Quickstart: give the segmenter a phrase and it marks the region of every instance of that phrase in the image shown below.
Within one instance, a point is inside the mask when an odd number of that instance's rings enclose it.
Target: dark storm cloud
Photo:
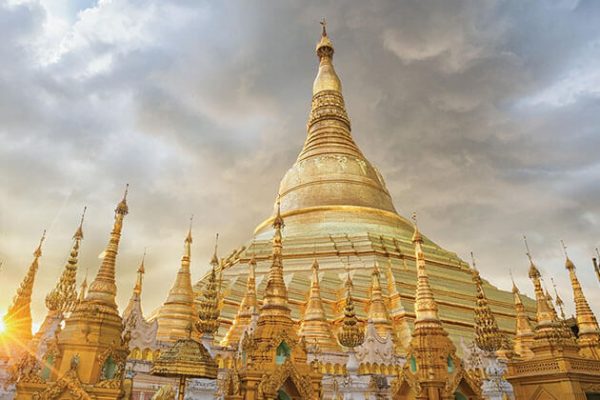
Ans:
[[[0,0],[0,141],[0,259],[4,260],[2,305],[8,303],[44,227],[50,231],[35,295],[35,318],[43,316],[43,298],[60,272],[83,204],[89,205],[81,267],[94,274],[112,222],[112,211],[127,181],[132,185],[119,264],[119,303],[127,300],[143,248],[148,247],[145,307],[151,310],[163,301],[178,264],[189,216],[194,213],[194,278],[205,272],[215,231],[221,232],[223,254],[251,237],[254,226],[269,214],[280,178],[295,158],[303,142],[316,63],[314,46],[319,34],[318,20],[325,16],[336,48],[335,64],[342,81],[356,141],[384,175],[399,211],[405,215],[417,209],[424,229],[432,239],[463,256],[475,250],[484,275],[500,287],[509,288],[508,269],[512,269],[522,289],[529,291],[521,234],[528,233],[535,257],[546,274],[555,276],[564,299],[570,296],[558,239],[566,239],[591,303],[600,304],[590,264],[600,225],[598,148],[599,144],[600,6],[595,1],[449,1],[307,2],[89,1],[73,2]]]

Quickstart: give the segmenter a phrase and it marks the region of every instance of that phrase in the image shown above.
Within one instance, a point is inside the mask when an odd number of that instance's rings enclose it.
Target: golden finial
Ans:
[[[145,258],[147,254],[147,249],[145,246],[142,258],[139,266],[137,270],[137,276],[136,283],[134,289],[134,294],[140,296],[142,291],[143,276],[145,273]]]
[[[213,269],[216,269],[217,268],[219,264],[218,251],[218,245],[219,233],[216,233],[215,238],[215,242],[213,255],[211,259],[210,264],[211,265]]]
[[[413,222],[414,228],[414,233],[412,239],[413,243],[418,242],[422,242],[423,240],[418,227],[417,217],[417,213],[413,212],[411,218]]]
[[[285,225],[283,219],[281,215],[281,196],[282,195],[278,194],[276,203],[276,207],[277,211],[276,212],[276,216],[273,222],[273,227],[276,229],[283,229]]]
[[[551,283],[552,283],[555,295],[555,302],[557,306],[558,306],[561,313],[561,316],[563,320],[565,319],[565,315],[563,307],[564,303],[559,295],[557,291],[557,286],[555,282],[553,277],[551,277]]]
[[[327,36],[326,25],[327,23],[325,18],[322,18],[321,22],[320,20],[320,23],[322,27],[322,35],[323,37]]]
[[[73,239],[79,239],[79,240],[83,239],[83,231],[82,229],[85,216],[87,208],[85,205],[80,219],[80,223],[73,237]]]
[[[523,238],[526,250],[526,254],[531,264],[533,264],[532,258],[530,250],[527,239],[526,235],[523,235]]]
[[[512,292],[515,293],[519,293],[519,290],[515,282],[514,277],[512,271],[513,270],[509,268],[509,274],[511,279],[512,285]]]
[[[126,215],[128,214],[127,198],[129,185],[127,182],[125,189],[123,197],[121,201],[117,206],[118,207],[114,210],[117,214]]]
[[[193,219],[194,215],[193,214],[190,216],[188,233],[185,240],[186,243],[190,243],[190,245],[193,241],[192,235]]]
[[[523,238],[526,250],[526,254],[530,263],[529,276],[529,277],[533,279],[535,277],[540,277],[541,275],[539,271],[535,265],[533,261],[528,243],[527,238],[524,234]]]
[[[35,251],[34,251],[33,255],[37,258],[41,257],[42,253],[42,245],[46,238],[46,230],[44,229],[42,236],[40,239],[39,244]]]

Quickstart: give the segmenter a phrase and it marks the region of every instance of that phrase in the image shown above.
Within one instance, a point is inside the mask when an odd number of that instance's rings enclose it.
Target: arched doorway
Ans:
[[[279,390],[277,396],[276,400],[292,400],[290,396],[283,390]]]

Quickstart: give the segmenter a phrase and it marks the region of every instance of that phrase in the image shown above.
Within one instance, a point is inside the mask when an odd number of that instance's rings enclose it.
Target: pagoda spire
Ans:
[[[111,359],[117,363],[114,374],[110,374],[110,379],[122,379],[122,374],[128,349],[123,340],[124,326],[115,299],[117,290],[115,278],[116,268],[116,263],[124,218],[128,213],[127,197],[128,189],[127,185],[123,196],[115,210],[114,221],[109,241],[106,247],[101,265],[83,300],[77,304],[65,322],[65,326],[58,337],[58,345],[62,352],[60,358],[57,362],[56,377],[62,377],[71,370],[73,358],[81,358],[81,363],[79,367],[78,376],[83,385],[93,385],[103,379],[108,379],[103,372],[107,360],[102,359],[102,355],[111,352]]]
[[[109,242],[104,252],[103,261],[95,278],[90,285],[85,301],[100,304],[111,309],[114,313],[118,314],[118,311],[115,299],[117,290],[115,279],[115,266],[124,218],[128,213],[127,197],[129,184],[127,184],[122,200],[117,206],[115,210],[115,219]]]
[[[77,300],[77,295],[76,280],[78,264],[78,259],[80,244],[83,237],[83,224],[87,207],[84,207],[83,212],[81,216],[80,223],[73,237],[74,242],[71,250],[69,258],[62,274],[56,286],[46,297],[46,306],[51,313],[55,312],[62,317],[66,313],[72,311],[76,304]]]
[[[259,325],[268,318],[274,317],[291,324],[292,322],[290,315],[291,311],[288,305],[288,300],[287,289],[283,277],[282,242],[282,230],[284,227],[284,222],[281,213],[279,196],[278,198],[276,215],[273,222],[274,234],[272,241],[272,261],[268,277],[259,319]]]
[[[138,268],[136,272],[136,282],[133,288],[131,297],[130,298],[128,304],[123,313],[123,321],[129,321],[132,313],[136,312],[135,309],[139,307],[141,315],[141,295],[143,287],[143,277],[145,273],[145,267],[146,249],[144,249],[144,252]]]
[[[319,277],[319,265],[315,256],[311,269],[312,275],[309,296],[300,326],[299,335],[304,337],[307,343],[317,343],[320,348],[327,351],[335,351],[340,349],[333,335],[332,327],[326,317],[320,290]]]
[[[179,339],[184,339],[189,337],[188,328],[196,319],[194,300],[194,295],[191,278],[190,264],[191,262],[191,247],[193,243],[191,221],[190,226],[184,242],[184,249],[179,270],[165,302],[159,310],[157,318],[159,326],[157,334],[158,341],[173,342]]]
[[[56,333],[60,331],[60,326],[66,315],[72,311],[77,304],[78,300],[76,281],[80,243],[83,238],[83,223],[86,210],[86,206],[84,208],[79,225],[73,236],[73,245],[68,260],[60,277],[54,289],[46,296],[45,301],[48,312],[40,328],[32,341],[33,347],[37,347],[37,352],[40,357],[43,356],[47,348],[47,343],[55,338]]]
[[[423,243],[423,239],[418,227],[416,220],[416,215],[413,215],[414,225],[414,232],[412,240],[415,247],[415,256],[417,267],[417,287],[415,299],[415,312],[416,316],[415,325],[422,324],[441,325],[438,313],[438,307],[435,301],[429,281],[429,277],[426,270],[426,264],[424,254],[422,247]]]
[[[531,350],[531,346],[534,340],[534,333],[528,316],[521,298],[520,292],[513,278],[512,283],[512,289],[514,300],[516,316],[515,317],[515,336],[513,340],[515,353],[522,357],[527,358],[533,356]]]
[[[474,311],[475,315],[475,342],[480,349],[489,352],[495,352],[501,348],[504,338],[500,331],[496,320],[490,308],[487,297],[483,288],[483,282],[478,271],[473,253],[471,251],[472,267],[471,271],[473,281],[476,287],[476,306]]]
[[[562,299],[559,295],[557,290],[557,286],[555,282],[553,277],[551,277],[551,282],[554,290],[555,296],[555,303],[558,307],[560,311],[562,321],[566,319],[566,316],[564,310],[564,303]]]
[[[136,283],[134,287],[133,292],[134,296],[140,297],[142,292],[143,281],[143,277],[145,273],[145,263],[146,251],[145,249],[140,264],[138,268],[137,273]]]
[[[563,348],[574,349],[576,346],[573,334],[565,324],[558,320],[556,312],[549,300],[549,296],[543,291],[541,280],[541,273],[534,263],[531,255],[526,237],[523,236],[526,249],[526,254],[529,260],[529,276],[533,283],[534,287],[537,306],[536,317],[537,315],[537,323],[535,326],[534,333],[535,340],[532,346],[532,351],[535,353],[545,351],[553,352],[555,348]]]
[[[226,347],[231,346],[237,346],[244,330],[251,323],[252,319],[258,317],[258,304],[256,290],[256,278],[255,274],[256,266],[256,259],[254,253],[249,262],[249,271],[246,284],[246,292],[241,302],[236,316],[230,328],[221,342],[221,345]]]
[[[413,241],[415,248],[415,256],[417,268],[417,279],[415,301],[415,319],[411,342],[407,352],[407,360],[398,381],[406,380],[417,381],[423,391],[417,398],[438,399],[444,399],[454,397],[453,389],[448,390],[447,383],[453,381],[455,377],[466,373],[462,368],[462,364],[456,354],[456,348],[448,336],[448,332],[444,328],[438,314],[438,308],[429,281],[423,249],[424,242],[417,224],[416,214],[413,214],[414,230]],[[396,388],[402,387],[396,382]]]
[[[33,288],[39,265],[39,259],[42,255],[42,245],[46,236],[46,231],[44,231],[38,245],[33,254],[33,260],[29,267],[27,272],[19,287],[10,307],[3,318],[6,332],[5,335],[9,336],[10,340],[24,346],[32,337],[31,297],[33,292]]]
[[[573,291],[576,311],[577,326],[579,331],[578,336],[578,343],[580,347],[582,355],[588,356],[596,359],[600,359],[600,329],[597,320],[588,303],[576,274],[576,269],[574,264],[570,259],[567,253],[567,248],[561,240],[561,242],[565,256],[565,267],[568,271]]]
[[[196,322],[196,326],[199,332],[208,337],[212,338],[217,331],[219,326],[219,281],[216,270],[219,265],[217,253],[217,244],[215,244],[215,251],[211,263],[211,269],[207,283],[201,293],[201,298],[198,304],[198,319]],[[216,236],[216,241],[218,241],[218,233]]]
[[[389,337],[392,333],[392,324],[382,293],[380,278],[380,272],[377,264],[375,264],[371,276],[371,289],[370,302],[368,312],[368,321],[373,323],[378,335],[382,338]]]

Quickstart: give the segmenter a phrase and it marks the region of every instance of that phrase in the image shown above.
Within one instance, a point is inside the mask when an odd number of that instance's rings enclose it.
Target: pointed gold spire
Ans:
[[[534,330],[535,336],[535,340],[531,348],[534,353],[543,352],[551,352],[559,348],[570,351],[576,349],[575,339],[571,331],[564,322],[559,321],[555,310],[551,303],[549,293],[545,293],[542,287],[541,276],[540,271],[534,263],[528,245],[527,238],[523,236],[526,249],[526,254],[530,263],[529,272],[529,276],[533,283],[534,287],[537,306],[537,323]]]
[[[143,283],[143,277],[145,273],[145,265],[146,249],[144,249],[144,251],[140,264],[138,268],[137,273],[136,283],[133,290],[133,295],[139,297],[141,296]]]
[[[281,317],[291,323],[290,313],[291,313],[288,302],[287,288],[284,281],[283,276],[282,243],[282,230],[284,227],[284,222],[281,213],[279,196],[278,195],[276,215],[273,222],[274,234],[272,241],[272,261],[268,277],[259,320],[259,324],[267,317]]]
[[[515,283],[511,272],[511,277],[513,286],[512,289],[514,300],[516,314],[515,319],[515,336],[513,340],[515,353],[524,358],[528,358],[532,356],[531,348],[534,338],[533,330],[528,316],[525,310],[525,307],[522,301],[519,290]]]
[[[392,334],[392,324],[382,293],[380,278],[380,272],[377,264],[375,264],[371,275],[371,287],[370,302],[368,312],[368,318],[369,322],[372,322],[378,334],[382,338],[386,338]]]
[[[588,303],[576,274],[576,269],[574,264],[570,259],[567,253],[567,249],[563,242],[561,241],[565,257],[565,267],[568,271],[573,291],[575,305],[578,330],[578,343],[581,349],[581,353],[586,356],[600,359],[600,329],[595,316]]]
[[[483,288],[483,282],[478,271],[473,253],[471,251],[472,267],[471,271],[473,281],[476,287],[476,304],[474,312],[475,316],[475,342],[480,349],[489,352],[495,352],[501,348],[504,339],[498,327],[497,321],[491,311],[486,294]]]
[[[319,265],[315,256],[311,269],[312,271],[312,276],[309,296],[300,326],[299,335],[304,337],[307,343],[314,343],[318,344],[319,348],[326,351],[339,351],[339,347],[334,337],[331,325],[327,319],[324,308],[321,296],[319,280]]]
[[[537,327],[551,326],[555,322],[553,316],[553,311],[549,305],[541,283],[541,275],[538,268],[534,263],[530,252],[526,236],[523,236],[526,249],[526,254],[530,262],[529,271],[529,278],[533,281],[537,306]]]
[[[338,334],[338,340],[341,345],[347,348],[352,349],[361,345],[364,341],[365,336],[364,331],[359,325],[354,308],[354,305],[352,295],[352,282],[349,270],[348,273],[346,283],[346,297],[344,307],[344,315],[341,328]]]
[[[34,258],[28,269],[27,273],[20,285],[10,307],[4,317],[5,335],[8,336],[17,343],[21,343],[21,346],[32,338],[31,295],[32,297],[34,283],[39,265],[39,259],[42,254],[42,245],[45,239],[46,231],[44,231],[38,245],[33,254]]]
[[[230,328],[221,342],[221,345],[226,347],[237,346],[245,328],[250,324],[253,317],[258,316],[258,304],[256,290],[256,278],[255,274],[256,266],[256,259],[254,253],[249,262],[249,271],[246,286],[246,292],[241,302],[236,316]]]
[[[77,300],[77,293],[76,280],[78,264],[78,257],[81,240],[83,239],[83,230],[82,228],[87,207],[84,207],[80,222],[73,237],[74,242],[70,254],[70,256],[62,274],[56,286],[46,297],[46,306],[50,312],[55,312],[62,316],[66,313],[72,311],[76,304]]]
[[[218,243],[219,235],[217,232],[216,236],[214,250],[213,255],[211,259],[210,264],[215,270],[217,269],[219,265],[218,248]]]
[[[115,299],[117,290],[115,279],[115,266],[124,218],[128,213],[127,197],[129,184],[127,184],[123,198],[116,207],[113,228],[109,242],[104,252],[103,261],[94,280],[90,285],[85,301],[101,304],[108,307],[118,314],[117,306]]]
[[[193,242],[191,225],[184,241],[184,250],[181,259],[181,264],[174,283],[170,290],[166,300],[159,310],[157,318],[159,327],[157,333],[157,340],[165,342],[171,342],[189,337],[188,328],[196,319],[194,300],[194,294],[191,279],[190,265],[191,261],[191,247]]]
[[[215,251],[211,261],[211,269],[207,283],[201,293],[201,298],[198,304],[198,319],[196,322],[196,326],[199,332],[211,338],[217,332],[219,325],[219,284],[216,269],[219,265],[217,253],[217,244],[215,244]],[[218,233],[216,236],[216,241],[218,241]]]
[[[558,307],[560,311],[562,321],[563,320],[567,319],[566,318],[564,310],[564,303],[562,299],[559,295],[557,290],[557,286],[555,282],[553,277],[551,277],[551,283],[552,283],[555,295],[555,303]]]
[[[416,214],[413,214],[414,232],[412,240],[415,247],[415,256],[417,267],[417,287],[415,299],[415,311],[416,317],[415,324],[420,323],[429,323],[442,326],[438,314],[438,307],[435,301],[429,281],[429,277],[426,270],[426,264],[424,254],[422,247],[423,243],[423,238],[418,228]]]

